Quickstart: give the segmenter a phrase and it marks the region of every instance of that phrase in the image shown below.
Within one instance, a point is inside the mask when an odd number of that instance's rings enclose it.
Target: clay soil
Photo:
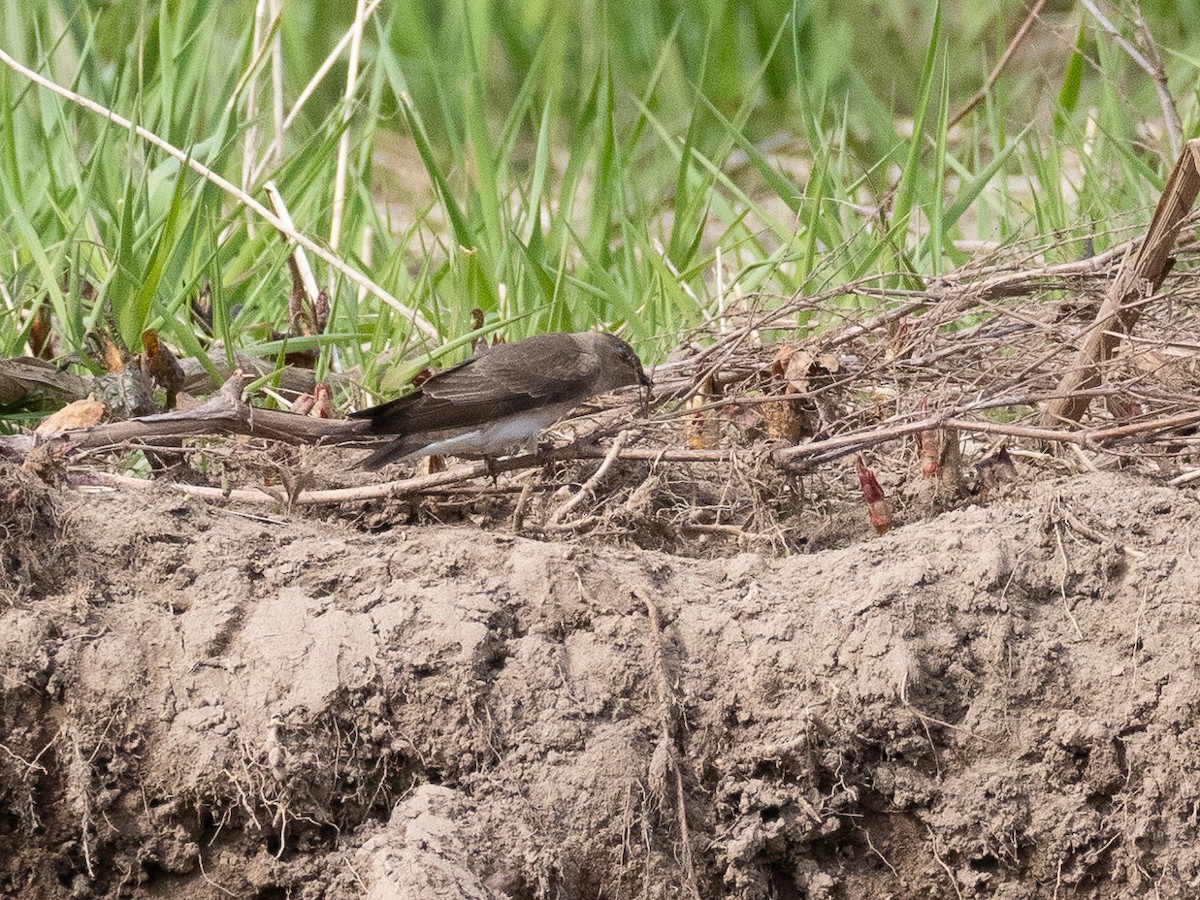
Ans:
[[[0,675],[0,895],[22,898],[646,898],[1194,897],[1200,895],[1200,552],[1195,494],[1116,472],[1041,479],[986,505],[968,503],[876,536],[864,525],[821,551],[693,557],[610,540],[532,540],[490,523],[365,525],[365,518],[232,507],[159,489],[94,492],[47,486],[10,466],[0,471]]]

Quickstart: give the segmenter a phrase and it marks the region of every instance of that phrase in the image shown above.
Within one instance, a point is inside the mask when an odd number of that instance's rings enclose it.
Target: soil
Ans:
[[[1200,567],[1195,494],[1117,472],[1045,478],[984,505],[966,503],[875,537],[857,508],[855,529],[804,554],[736,552],[709,559],[584,537],[537,541],[485,522],[380,526],[358,517],[230,507],[157,488],[100,492],[48,486],[6,464],[0,471],[0,894],[22,898],[643,898],[1193,897],[1200,894]]]

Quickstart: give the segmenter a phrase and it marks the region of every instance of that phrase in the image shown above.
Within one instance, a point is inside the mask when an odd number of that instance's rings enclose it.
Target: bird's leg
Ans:
[[[493,487],[497,487],[499,470],[497,467],[497,458],[490,455],[484,455],[483,458],[487,472],[493,483]]]
[[[555,447],[554,441],[549,436],[540,436],[533,448],[534,456],[541,465],[541,470],[539,478],[542,482],[553,480],[555,461],[551,454]]]

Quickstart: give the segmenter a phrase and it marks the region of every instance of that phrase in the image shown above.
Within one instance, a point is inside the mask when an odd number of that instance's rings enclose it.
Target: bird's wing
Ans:
[[[556,403],[579,399],[586,395],[597,374],[599,360],[595,353],[573,341],[564,341],[562,335],[542,335],[516,344],[495,346],[485,353],[450,368],[429,379],[416,392],[355,414],[371,420],[370,431],[377,434],[411,434],[427,430],[459,428]]]

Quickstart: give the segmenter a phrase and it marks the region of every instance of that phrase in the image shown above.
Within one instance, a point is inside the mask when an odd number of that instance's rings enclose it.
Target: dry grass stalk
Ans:
[[[1060,397],[1047,406],[1043,422],[1048,425],[1079,422],[1087,410],[1090,398],[1079,390],[1099,386],[1105,365],[1113,355],[1121,336],[1131,334],[1141,316],[1145,301],[1159,290],[1174,261],[1170,255],[1184,221],[1200,190],[1200,138],[1186,143],[1166,185],[1144,239],[1135,252],[1126,257],[1072,366],[1059,384]]]

